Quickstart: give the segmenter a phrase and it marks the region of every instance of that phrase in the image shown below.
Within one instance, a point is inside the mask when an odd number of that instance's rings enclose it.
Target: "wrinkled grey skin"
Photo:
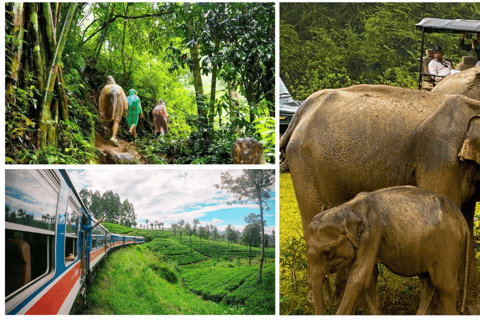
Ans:
[[[480,66],[478,66],[447,77],[441,81],[438,85],[433,88],[432,93],[460,94],[470,98],[480,100]]]
[[[356,301],[361,294],[368,290],[367,299],[375,308],[374,268],[377,263],[382,263],[395,274],[408,277],[420,276],[425,287],[417,314],[427,314],[434,294],[438,291],[444,314],[458,314],[456,310],[458,279],[465,279],[468,271],[465,267],[466,263],[470,233],[466,222],[458,206],[448,198],[439,196],[431,192],[411,186],[399,186],[368,193],[361,193],[347,203],[316,215],[309,224],[308,258],[311,265],[309,277],[312,284],[316,314],[323,314],[323,289],[322,284],[326,274],[333,272],[344,266],[350,267],[346,290],[336,314],[348,315],[353,314]]]
[[[300,107],[280,142],[280,151],[286,156],[282,166],[290,171],[302,219],[304,235],[308,249],[310,237],[308,227],[313,217],[324,209],[329,209],[347,202],[361,192],[368,192],[397,185],[413,185],[452,199],[462,210],[470,229],[473,230],[473,218],[476,198],[475,185],[479,179],[480,129],[480,101],[458,95],[442,94],[389,86],[359,85],[343,89],[325,89],[312,94]],[[470,272],[467,306],[470,313],[478,313],[474,296],[477,292],[478,272]],[[475,268],[473,246],[470,253],[471,268]]]

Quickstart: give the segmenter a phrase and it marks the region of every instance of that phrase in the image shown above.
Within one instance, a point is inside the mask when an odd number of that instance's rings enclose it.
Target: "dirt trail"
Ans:
[[[132,155],[134,159],[138,160],[138,163],[142,164],[146,164],[148,163],[138,152],[137,148],[133,142],[126,141],[119,138],[118,140],[119,146],[115,146],[110,140],[105,140],[103,136],[96,131],[95,142],[95,147],[105,155],[113,155],[116,153],[128,153]],[[103,163],[112,163],[103,159]]]

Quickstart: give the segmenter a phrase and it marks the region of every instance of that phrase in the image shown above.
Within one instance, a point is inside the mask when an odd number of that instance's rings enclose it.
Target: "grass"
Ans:
[[[98,274],[93,285],[87,289],[87,299],[88,309],[84,314],[109,315],[220,315],[240,314],[241,310],[234,307],[207,301],[183,288],[179,283],[172,283],[166,280],[162,274],[152,266],[156,264],[159,259],[144,245],[126,248],[113,253]],[[168,264],[163,266],[169,268]]]
[[[117,234],[127,234],[133,231],[133,229],[128,227],[112,223],[101,223],[106,229],[112,233]]]
[[[262,275],[262,282],[258,284],[258,277],[259,269],[258,265],[241,265],[223,260],[218,259],[183,268],[182,274],[185,287],[189,289],[196,294],[200,295],[205,299],[221,302],[230,305],[236,305],[243,308],[243,314],[258,315],[262,315],[275,314],[275,264],[273,260],[270,264],[264,264]]]
[[[313,303],[307,298],[308,286],[306,275],[306,252],[302,229],[301,218],[296,199],[291,178],[289,173],[280,173],[280,315],[309,315],[314,314]],[[377,292],[381,314],[390,315],[411,315],[416,313],[419,305],[421,289],[420,279],[401,277],[391,273],[385,266],[380,266],[380,274],[377,285]],[[341,299],[334,299],[326,304],[324,313],[328,315],[335,314]],[[475,233],[479,233],[480,207],[477,202]],[[355,313],[363,315],[363,310],[359,307]],[[333,278],[329,277],[332,289],[333,289]],[[477,256],[479,251],[477,246]]]
[[[142,234],[151,241],[145,244],[120,250],[110,256],[93,283],[88,289],[87,300],[89,308],[85,314],[113,314],[117,315],[156,314],[189,314],[210,315],[231,314],[260,315],[275,314],[275,248],[268,248],[264,264],[261,283],[258,283],[259,261],[260,248],[252,248],[252,263],[250,267],[248,257],[243,257],[237,253],[246,251],[244,246],[218,241],[209,241],[192,238],[192,248],[189,238],[175,236],[168,230],[149,231]]]

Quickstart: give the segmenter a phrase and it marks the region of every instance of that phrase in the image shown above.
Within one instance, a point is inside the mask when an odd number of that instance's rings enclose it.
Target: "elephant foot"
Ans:
[[[112,138],[109,140],[113,142],[115,146],[119,147],[119,143],[118,143],[117,139],[116,139],[112,137]]]

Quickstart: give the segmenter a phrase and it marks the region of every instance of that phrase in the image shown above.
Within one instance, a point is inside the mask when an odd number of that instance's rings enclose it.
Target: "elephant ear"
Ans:
[[[480,164],[480,117],[473,117],[470,121],[463,144],[458,156],[461,161],[471,160],[476,162],[476,163]]]
[[[353,212],[350,210],[346,210],[344,218],[344,226],[347,239],[350,241],[355,248],[358,248],[360,244],[360,236],[363,230],[364,229],[362,220]]]

